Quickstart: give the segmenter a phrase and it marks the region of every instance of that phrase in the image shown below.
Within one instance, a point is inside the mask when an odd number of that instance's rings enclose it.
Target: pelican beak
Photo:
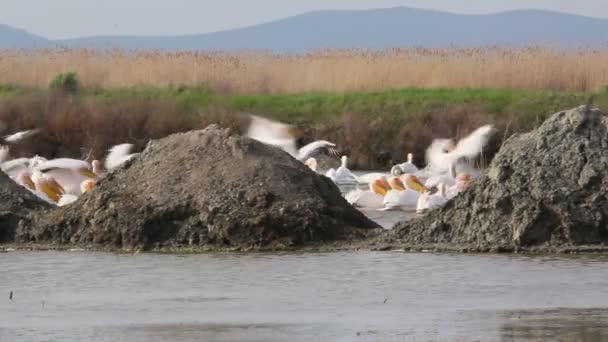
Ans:
[[[80,168],[82,169],[78,169],[78,173],[83,176],[94,179],[98,178],[97,177],[97,175],[90,170],[86,168]]]
[[[33,181],[32,181],[30,177],[26,177],[23,181],[24,185],[31,190],[35,190],[35,185]]]
[[[425,186],[422,184],[420,182],[415,176],[412,176],[407,178],[406,183],[407,187],[413,190],[418,192],[423,193],[427,190]]]
[[[65,193],[65,191],[62,186],[53,179],[48,181],[48,186],[52,188],[54,192],[60,195],[64,193]]]
[[[287,133],[292,137],[297,138],[303,136],[304,134],[303,130],[294,127],[290,127],[288,128],[287,129]]]
[[[372,191],[377,194],[383,196],[385,196],[387,192],[387,190],[386,185],[381,182],[377,181],[372,183]]]
[[[395,177],[396,178],[392,178],[391,182],[389,183],[392,189],[402,191],[406,190],[405,189],[405,187],[403,183],[399,178]]]
[[[41,191],[46,194],[48,198],[54,202],[58,202],[59,200],[60,195],[56,192],[53,186],[47,182],[43,182],[39,185],[40,191]]]

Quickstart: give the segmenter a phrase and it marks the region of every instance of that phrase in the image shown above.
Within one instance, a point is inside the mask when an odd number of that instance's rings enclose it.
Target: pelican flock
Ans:
[[[94,160],[90,163],[83,160],[68,158],[47,159],[37,155],[30,158],[10,158],[10,145],[17,144],[38,133],[41,129],[33,129],[12,134],[4,137],[0,145],[0,170],[6,174],[11,179],[47,203],[58,206],[64,206],[75,202],[81,195],[90,191],[96,183],[97,179],[105,175],[100,160]],[[111,170],[119,167],[137,154],[130,154],[131,144],[120,144],[110,149],[105,161],[105,170]]]
[[[409,152],[405,161],[392,167],[389,171],[358,174],[348,169],[348,156],[339,154],[336,144],[326,140],[317,140],[298,148],[297,141],[304,133],[292,125],[249,114],[250,122],[244,136],[283,150],[306,165],[312,170],[326,176],[339,185],[348,184],[353,185],[357,188],[343,195],[348,202],[359,208],[384,211],[389,210],[415,211],[421,213],[442,206],[448,201],[467,189],[470,182],[480,173],[477,169],[467,168],[467,162],[479,156],[494,130],[491,125],[482,126],[466,137],[457,142],[451,139],[434,139],[426,151],[426,168],[420,168],[414,164],[414,156]],[[59,206],[68,205],[77,201],[79,197],[93,189],[98,179],[104,176],[105,172],[118,168],[135,157],[138,153],[132,153],[133,144],[121,144],[111,147],[103,163],[99,160],[88,161],[69,158],[46,159],[40,156],[34,156],[30,158],[10,158],[10,146],[36,135],[41,129],[32,129],[4,136],[0,141],[0,170],[8,175],[14,181],[48,203]],[[319,170],[317,158],[323,154],[335,157],[340,156],[340,165],[337,169]]]
[[[442,138],[433,140],[425,152],[426,166],[423,170],[414,164],[414,155],[408,152],[405,162],[394,165],[387,173],[377,172],[358,175],[348,168],[348,157],[342,154],[340,166],[335,169],[319,170],[316,158],[325,151],[336,156],[338,150],[336,144],[320,139],[297,150],[297,138],[301,135],[301,131],[291,125],[251,115],[251,123],[246,135],[263,143],[281,148],[295,157],[316,172],[323,174],[339,185],[355,184],[356,189],[345,194],[346,201],[359,208],[384,211],[389,210],[401,210],[422,213],[440,207],[466,189],[471,181],[479,174],[478,170],[470,167],[468,162],[479,156],[494,131],[493,125],[486,125],[478,128],[457,142],[451,139]]]

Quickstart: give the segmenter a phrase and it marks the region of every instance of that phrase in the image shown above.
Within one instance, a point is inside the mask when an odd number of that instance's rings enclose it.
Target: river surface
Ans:
[[[0,283],[0,341],[429,341],[535,341],[539,340],[590,341],[608,341],[608,258],[603,256],[587,257],[538,257],[491,255],[410,254],[393,252],[358,252],[321,254],[245,255],[230,254],[174,255],[147,254],[127,255],[86,252],[11,252],[0,254],[2,277]]]
[[[346,341],[608,341],[608,256],[568,257],[537,256],[408,254],[393,252],[360,252],[317,254],[218,254],[184,255],[139,254],[135,255],[82,252],[0,252],[0,341]],[[413,213],[371,211],[365,213],[389,230],[397,221],[414,217]],[[343,194],[357,187],[352,185],[340,185]]]

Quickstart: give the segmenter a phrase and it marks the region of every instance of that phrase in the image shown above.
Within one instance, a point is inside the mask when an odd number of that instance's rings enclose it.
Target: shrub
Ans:
[[[78,79],[77,74],[73,72],[64,72],[66,73],[61,73],[55,76],[50,82],[49,86],[52,90],[61,91],[71,94],[76,94],[80,87],[80,83]]]

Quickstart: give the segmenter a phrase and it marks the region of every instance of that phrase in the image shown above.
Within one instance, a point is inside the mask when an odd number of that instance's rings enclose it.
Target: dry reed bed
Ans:
[[[494,88],[514,88],[574,91],[592,91],[608,85],[608,48],[592,49],[559,50],[536,46],[523,48],[488,47],[484,48],[413,49],[394,49],[382,51],[328,50],[301,55],[280,55],[258,52],[225,53],[219,52],[166,52],[68,49],[0,51],[0,82],[31,86],[46,86],[51,78],[61,72],[75,71],[86,87],[127,87],[139,85],[161,86],[168,85],[188,85],[205,83],[218,92],[240,94],[290,93],[318,91],[364,91],[403,87]]]
[[[88,99],[74,98],[50,92],[27,94],[0,102],[0,120],[3,124],[6,132],[11,132],[38,127],[42,128],[42,133],[10,148],[13,157],[40,155],[48,158],[63,157],[73,157],[91,160],[104,158],[108,148],[116,144],[127,142],[136,144],[136,150],[142,150],[149,140],[164,137],[173,133],[203,128],[212,123],[231,128],[235,132],[242,131],[249,124],[246,116],[223,108],[213,107],[201,109],[192,115],[185,115],[178,105],[165,99],[126,98],[109,101],[92,98]],[[442,107],[430,112],[415,120],[407,120],[379,115],[375,116],[348,112],[343,112],[311,125],[302,126],[308,133],[302,144],[321,138],[336,142],[343,153],[351,156],[351,166],[360,169],[373,169],[386,168],[405,159],[408,152],[415,152],[417,165],[424,165],[424,151],[434,137],[462,137],[480,125],[490,123],[491,114],[473,104]],[[491,157],[496,150],[505,130],[509,133],[519,130],[516,117],[510,113],[493,122],[500,131],[485,157]]]

